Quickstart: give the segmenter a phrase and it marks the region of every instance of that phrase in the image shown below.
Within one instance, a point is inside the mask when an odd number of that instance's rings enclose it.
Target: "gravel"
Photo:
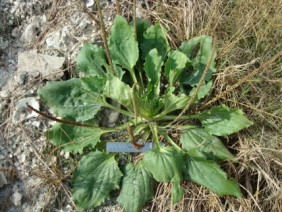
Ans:
[[[69,1],[9,0],[1,0],[0,5],[0,110],[0,210],[12,212],[17,211],[75,211],[73,202],[70,197],[70,177],[62,181],[61,176],[66,176],[72,169],[71,164],[72,156],[63,152],[53,151],[52,147],[46,140],[44,134],[52,123],[35,113],[26,109],[25,102],[29,103],[35,108],[48,113],[45,107],[41,105],[36,93],[38,88],[44,85],[46,80],[58,80],[68,75],[64,74],[66,70],[71,74],[71,64],[75,61],[78,50],[84,41],[93,42],[100,41],[98,28],[89,17],[78,8],[74,0]],[[115,211],[116,207],[114,202],[107,202],[105,207],[100,207],[99,211]],[[61,13],[56,13],[51,5],[55,2],[59,3],[56,8],[67,8]],[[107,12],[106,25],[110,25],[113,19],[113,14]],[[112,112],[109,119],[113,122],[119,115]],[[112,4],[107,1],[100,1],[107,8]],[[71,165],[64,167],[58,165],[62,162]]]

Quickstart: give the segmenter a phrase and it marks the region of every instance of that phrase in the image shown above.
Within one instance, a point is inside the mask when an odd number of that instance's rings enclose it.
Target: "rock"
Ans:
[[[17,206],[21,205],[22,194],[18,193],[20,192],[16,192],[11,196],[11,200],[15,206]]]
[[[86,4],[86,7],[92,7],[94,4],[94,0],[85,0]]]
[[[23,121],[34,117],[38,117],[38,113],[37,113],[33,111],[30,112],[27,107],[26,104],[28,104],[37,110],[39,110],[39,104],[37,100],[33,97],[26,97],[28,98],[24,98],[20,100],[19,100],[15,108],[12,119],[12,123],[16,125],[17,124]]]
[[[3,172],[0,172],[0,188],[1,188],[5,185],[7,184],[7,180]]]
[[[56,31],[52,33],[46,38],[46,42],[47,48],[52,48],[60,50],[67,45],[71,45],[72,37],[69,36],[69,28],[68,26],[64,26],[61,30],[57,31]]]
[[[19,29],[18,28],[14,28],[12,31],[11,35],[13,35],[11,36],[15,38],[19,37]]]
[[[44,54],[39,54],[32,52],[21,52],[23,53],[19,53],[18,60],[18,72],[24,72],[26,71],[32,74],[38,72],[45,78],[49,78],[46,76],[49,76],[53,74],[58,72],[58,71],[62,66],[65,60],[65,58],[64,57],[60,57],[52,56]],[[63,73],[55,75],[58,77],[62,77]]]
[[[112,110],[108,110],[107,112],[108,118],[108,127],[114,127],[115,125],[115,123],[118,119],[120,113],[116,111]],[[113,101],[112,104],[117,107],[119,108],[122,106],[118,103]]]
[[[9,42],[8,41],[4,41],[3,37],[0,37],[0,49],[4,50],[5,49],[9,46]]]
[[[30,24],[28,24],[21,36],[19,40],[25,44],[31,44],[32,40],[33,42],[35,38],[36,38],[39,31],[40,31],[41,26],[45,21],[46,23],[46,16],[41,16],[43,17],[38,16],[34,16],[32,19]]]
[[[18,75],[16,75],[15,79],[18,84],[23,85],[27,82],[27,78],[28,78],[27,72],[23,72],[19,73]]]
[[[0,97],[5,98],[7,98],[11,96],[11,92],[8,90],[2,90],[0,93]]]

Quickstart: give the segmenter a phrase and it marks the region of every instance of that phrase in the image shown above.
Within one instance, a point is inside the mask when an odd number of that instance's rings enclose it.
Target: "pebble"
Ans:
[[[3,172],[0,172],[0,188],[1,188],[5,185],[7,184],[7,180],[6,177]]]
[[[18,84],[22,85],[26,84],[27,80],[28,77],[27,72],[24,72],[20,73],[20,74],[16,76],[16,80]]]
[[[21,193],[17,192],[16,192],[12,195],[11,200],[14,204],[16,206],[17,206],[21,205],[22,195]]]

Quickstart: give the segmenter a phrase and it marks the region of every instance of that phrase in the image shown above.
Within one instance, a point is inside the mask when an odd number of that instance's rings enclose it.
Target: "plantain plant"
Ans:
[[[207,110],[199,111],[202,101],[207,98],[213,85],[212,76],[216,71],[215,62],[216,55],[212,43],[212,38],[205,35],[199,36],[183,42],[178,49],[172,50],[168,44],[166,32],[159,23],[152,25],[145,20],[136,20],[136,25],[129,23],[121,16],[117,16],[110,31],[107,45],[109,52],[97,45],[85,43],[78,53],[77,66],[82,76],[65,81],[55,82],[49,82],[38,91],[41,100],[49,106],[53,113],[61,117],[64,123],[58,122],[49,129],[47,136],[51,143],[59,147],[65,152],[80,153],[82,156],[72,176],[72,197],[79,210],[87,209],[101,205],[110,195],[113,190],[120,189],[117,201],[127,212],[140,211],[146,202],[154,197],[154,186],[156,182],[172,183],[171,198],[173,203],[179,202],[183,197],[183,189],[181,184],[185,181],[192,181],[213,191],[220,196],[229,195],[240,197],[241,193],[237,182],[227,179],[227,174],[219,167],[218,162],[226,160],[234,160],[234,156],[227,149],[217,136],[227,136],[251,125],[253,123],[245,117],[240,109],[232,109],[225,105],[215,106]],[[138,154],[126,153],[106,153],[105,145],[108,133],[115,134],[123,132],[127,135],[125,142],[131,142],[135,149],[141,149],[145,142],[151,142],[155,148]],[[96,118],[105,107],[119,112],[122,119],[121,124],[114,127],[102,127],[95,122]],[[128,155],[121,160],[120,154]],[[115,105],[111,101],[118,103],[120,107]]]

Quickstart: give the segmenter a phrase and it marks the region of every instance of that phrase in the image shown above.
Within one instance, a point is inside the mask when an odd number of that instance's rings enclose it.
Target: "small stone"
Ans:
[[[19,37],[19,29],[18,28],[14,28],[12,31],[11,35],[13,35],[11,36],[15,38]]]
[[[27,73],[25,72],[24,72],[20,73],[20,74],[16,76],[16,80],[18,84],[23,85],[27,82]]]
[[[30,73],[35,72],[39,72],[44,78],[50,76],[55,73],[58,73],[58,69],[61,68],[65,60],[65,58],[64,57],[60,57],[52,56],[44,54],[38,54],[34,52],[21,52],[23,53],[19,53],[18,60],[18,72],[24,72],[28,71]],[[60,76],[63,76],[63,71],[62,73]]]
[[[7,98],[11,96],[11,92],[8,90],[3,90],[0,92],[0,96],[3,98]]]
[[[64,157],[65,159],[69,159],[70,154],[68,153],[70,152],[65,152]]]
[[[7,184],[7,180],[3,172],[0,172],[0,188],[1,188],[5,185]]]
[[[30,124],[38,128],[40,127],[41,122],[39,121],[34,121]]]
[[[87,7],[92,7],[94,4],[94,0],[85,0],[86,6]]]
[[[11,200],[15,206],[19,206],[21,204],[22,194],[18,193],[20,192],[16,192],[12,195]]]

